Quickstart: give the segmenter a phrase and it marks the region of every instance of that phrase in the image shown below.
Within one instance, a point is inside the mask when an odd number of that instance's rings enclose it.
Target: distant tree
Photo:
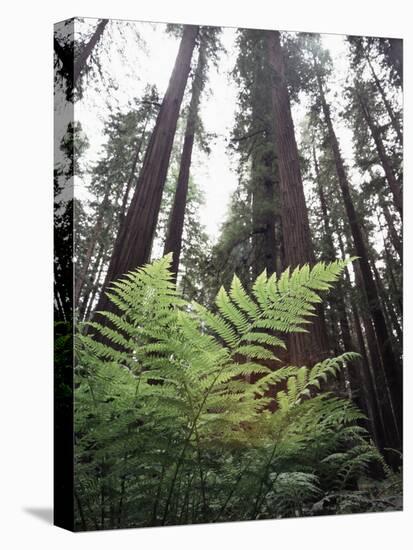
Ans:
[[[250,233],[251,249],[250,260],[252,277],[257,277],[265,268],[269,275],[276,271],[280,274],[282,267],[282,238],[278,191],[279,185],[271,100],[270,72],[265,35],[261,30],[238,30],[237,40],[239,52],[233,74],[239,90],[238,97],[238,109],[236,117],[236,124],[232,132],[231,147],[237,153],[239,161],[239,176],[247,182],[250,195],[251,211],[251,224]]]
[[[100,201],[93,198],[89,205],[93,212],[93,219],[87,240],[76,240],[77,266],[75,288],[75,302],[78,307],[82,301],[82,308],[84,312],[89,295],[93,287],[92,280],[102,257],[112,252],[115,240],[130,200],[130,191],[137,177],[143,155],[158,108],[158,96],[155,87],[148,87],[141,100],[137,102],[137,107],[125,113],[121,112],[110,115],[105,125],[103,133],[108,139],[103,148],[104,156],[93,168],[90,173],[91,181],[87,186],[89,192],[95,197],[102,197]],[[107,268],[107,258],[103,264]]]
[[[385,63],[380,53],[383,39],[374,39],[363,37],[355,37],[349,36],[347,39],[350,47],[351,63],[353,70],[359,73],[365,68],[368,68],[367,73],[371,77],[383,103],[398,139],[401,145],[403,144],[403,134],[401,124],[401,118],[399,110],[396,110],[390,99],[389,84],[383,77],[383,67]],[[381,68],[381,73],[377,73]]]
[[[309,47],[313,59],[314,75],[318,90],[318,95],[327,131],[329,143],[333,154],[336,167],[337,177],[339,183],[356,253],[359,258],[360,279],[362,280],[379,347],[385,373],[386,380],[391,396],[392,406],[395,416],[395,429],[390,436],[392,447],[400,449],[402,428],[402,379],[401,368],[392,350],[391,339],[386,324],[369,260],[369,254],[364,240],[359,216],[355,208],[349,181],[332,120],[330,110],[325,93],[325,85],[326,73],[323,68],[322,59],[324,53],[317,42],[311,41]],[[389,420],[393,414],[389,410]]]
[[[56,165],[54,171],[54,277],[55,312],[57,320],[71,319],[73,312],[73,237],[74,229],[79,230],[86,215],[82,203],[73,196],[73,177],[82,173],[80,159],[90,145],[79,122],[70,123],[65,134],[62,139],[60,145],[61,158]]]

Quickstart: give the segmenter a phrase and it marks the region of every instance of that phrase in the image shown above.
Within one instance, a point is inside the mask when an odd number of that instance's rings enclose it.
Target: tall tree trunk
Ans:
[[[188,190],[193,147],[195,137],[200,99],[201,94],[203,87],[204,74],[206,62],[205,51],[205,45],[201,42],[199,49],[197,64],[191,91],[191,99],[188,114],[183,147],[180,163],[180,167],[176,189],[172,209],[169,217],[167,234],[164,249],[164,255],[172,252],[172,259],[171,270],[176,281],[178,273],[182,245],[184,222]]]
[[[362,364],[361,377],[361,390],[364,394],[366,403],[368,407],[368,416],[374,438],[379,449],[383,451],[388,447],[394,447],[394,442],[399,443],[397,437],[397,428],[389,393],[374,329],[369,313],[366,314],[367,299],[364,290],[362,276],[358,265],[354,264],[355,283],[360,295],[360,308],[353,295],[350,299],[358,345],[358,350],[362,355],[364,360]],[[345,258],[345,247],[340,229],[337,233],[342,258]],[[350,289],[351,283],[348,269],[345,273],[346,284]],[[361,322],[362,317],[367,347],[366,347]],[[389,455],[389,461],[394,459],[394,455]],[[346,235],[348,243],[351,239]]]
[[[87,61],[101,37],[107,24],[108,24],[108,19],[102,19],[98,24],[92,36],[89,41],[84,47],[79,56],[75,59],[73,71],[73,88],[75,88],[80,77],[83,72],[84,72]]]
[[[267,39],[268,57],[272,73],[272,100],[273,114],[280,182],[282,228],[285,259],[286,265],[293,268],[299,264],[315,264],[315,258],[300,168],[299,158],[290,106],[289,96],[286,81],[282,47],[280,41],[280,33],[276,31],[267,31]],[[327,337],[322,311],[320,307],[309,330],[311,334],[296,334],[291,336],[289,344],[290,360],[296,364],[307,364],[325,357],[329,352]]]
[[[386,178],[393,196],[394,204],[399,212],[401,217],[403,217],[403,200],[401,187],[395,176],[385,149],[379,128],[375,125],[368,106],[366,100],[357,88],[358,84],[356,82],[355,85],[356,91],[364,117],[369,128],[374,141],[381,164],[385,173]]]
[[[157,221],[173,143],[180,108],[190,69],[192,54],[198,32],[198,26],[185,25],[184,30],[175,64],[170,81],[157,117],[156,124],[148,145],[138,183],[124,222],[114,248],[104,286],[106,288],[117,278],[131,270],[148,262]],[[115,309],[107,298],[105,292],[101,292],[97,310]]]
[[[313,161],[316,178],[316,182],[323,220],[324,231],[327,248],[324,260],[333,262],[336,258],[336,251],[333,240],[333,232],[330,223],[330,215],[328,211],[327,202],[322,182],[321,175],[314,142],[313,143],[312,151],[313,157]],[[346,311],[344,286],[341,281],[337,281],[336,291],[329,299],[332,311],[336,312],[342,338],[343,346],[343,351],[347,352],[355,349],[352,339],[349,322]],[[353,364],[349,364],[347,368],[351,390],[353,395],[360,395],[359,389],[360,387],[359,365],[358,362]],[[358,405],[367,413],[367,400],[362,396],[356,399]]]
[[[329,107],[325,98],[322,81],[315,60],[315,66],[321,102],[330,143],[335,162],[337,175],[352,235],[356,253],[359,258],[358,262],[376,335],[384,368],[392,399],[392,405],[396,415],[398,434],[402,435],[402,372],[393,353],[390,336],[387,329],[374,280],[369,263],[367,249],[363,239],[361,229],[350,192],[350,188],[336,135],[332,123]]]
[[[379,91],[388,114],[399,141],[402,146],[403,144],[403,134],[398,120],[389,101],[387,97],[384,89],[379,79],[371,62],[370,56],[366,50],[365,55],[376,86]]]

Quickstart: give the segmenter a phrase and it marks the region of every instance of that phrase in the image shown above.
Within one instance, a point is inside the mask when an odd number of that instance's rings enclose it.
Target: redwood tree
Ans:
[[[192,55],[198,33],[199,26],[185,25],[183,31],[179,49],[169,84],[161,105],[154,129],[147,148],[140,175],[128,212],[119,232],[114,248],[106,278],[104,288],[108,287],[112,281],[129,271],[148,262],[150,258],[152,243],[157,221],[174,138],[181,104],[191,65]],[[113,309],[111,305],[103,291],[98,302],[97,310]]]
[[[295,136],[288,91],[280,35],[279,31],[267,31],[267,42],[269,61],[272,73],[272,103],[280,182],[281,210],[285,265],[294,268],[305,263],[314,264],[315,258],[300,168],[299,156]],[[292,336],[289,347],[291,361],[296,364],[303,364],[320,359],[328,353],[328,345],[322,312],[320,309],[317,316],[309,328],[309,334],[300,334]]]
[[[168,223],[167,233],[164,248],[164,255],[168,253],[172,252],[172,260],[171,269],[175,280],[177,277],[182,246],[185,211],[187,199],[190,170],[193,148],[197,127],[198,113],[201,94],[204,84],[206,60],[205,43],[201,40],[196,68],[191,91],[191,98],[188,113],[184,140],[176,189],[173,204]]]

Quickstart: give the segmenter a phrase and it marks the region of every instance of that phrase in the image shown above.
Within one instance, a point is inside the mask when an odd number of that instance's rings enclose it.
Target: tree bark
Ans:
[[[392,406],[396,415],[397,428],[401,441],[402,427],[402,374],[392,350],[390,337],[380,305],[379,297],[369,263],[367,249],[363,239],[361,228],[350,192],[350,188],[336,135],[331,120],[330,110],[325,98],[322,81],[315,60],[315,67],[324,117],[328,132],[330,145],[332,150],[335,162],[337,175],[352,235],[356,253],[359,258],[357,262],[360,270],[375,331],[392,400]]]
[[[190,69],[192,54],[198,32],[198,26],[185,25],[184,30],[175,64],[170,81],[157,117],[156,124],[148,145],[138,183],[124,222],[114,248],[104,286],[107,289],[111,282],[131,270],[148,262],[150,258],[152,243],[157,221],[173,143],[180,108]],[[103,291],[100,297],[97,310],[115,310]]]
[[[267,31],[268,58],[272,72],[272,100],[273,114],[280,182],[281,204],[281,213],[285,261],[287,266],[294,267],[301,264],[315,264],[315,255],[310,230],[308,215],[300,169],[299,158],[290,106],[289,96],[286,82],[282,48],[279,31]],[[310,334],[297,334],[291,335],[289,346],[290,360],[296,364],[307,364],[325,357],[329,352],[327,338],[322,311],[320,308],[309,330]]]
[[[172,209],[169,217],[167,234],[164,249],[164,256],[172,251],[172,260],[171,269],[175,282],[177,278],[182,247],[183,232],[191,163],[192,159],[192,154],[196,131],[200,97],[203,87],[204,72],[206,63],[204,44],[201,41],[196,69],[193,81],[183,147],[181,157],[179,174]]]

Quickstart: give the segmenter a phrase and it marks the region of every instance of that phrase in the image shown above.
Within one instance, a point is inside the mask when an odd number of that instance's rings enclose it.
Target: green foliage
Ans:
[[[303,515],[328,489],[347,490],[372,462],[382,460],[359,424],[363,416],[353,404],[320,391],[320,382],[335,375],[345,362],[354,359],[352,352],[308,367],[281,363],[278,356],[285,349],[284,336],[290,332],[302,331],[320,299],[319,292],[330,289],[348,262],[338,261],[284,272],[280,278],[264,273],[257,278],[250,294],[235,276],[229,289],[221,288],[216,298],[216,312],[182,298],[171,280],[170,257],[166,256],[127,275],[112,285],[109,298],[118,306],[118,313],[100,312],[111,322],[104,326],[97,322],[88,323],[89,330],[100,331],[106,342],[98,342],[83,330],[76,338],[76,475],[77,529],[125,527]]]

